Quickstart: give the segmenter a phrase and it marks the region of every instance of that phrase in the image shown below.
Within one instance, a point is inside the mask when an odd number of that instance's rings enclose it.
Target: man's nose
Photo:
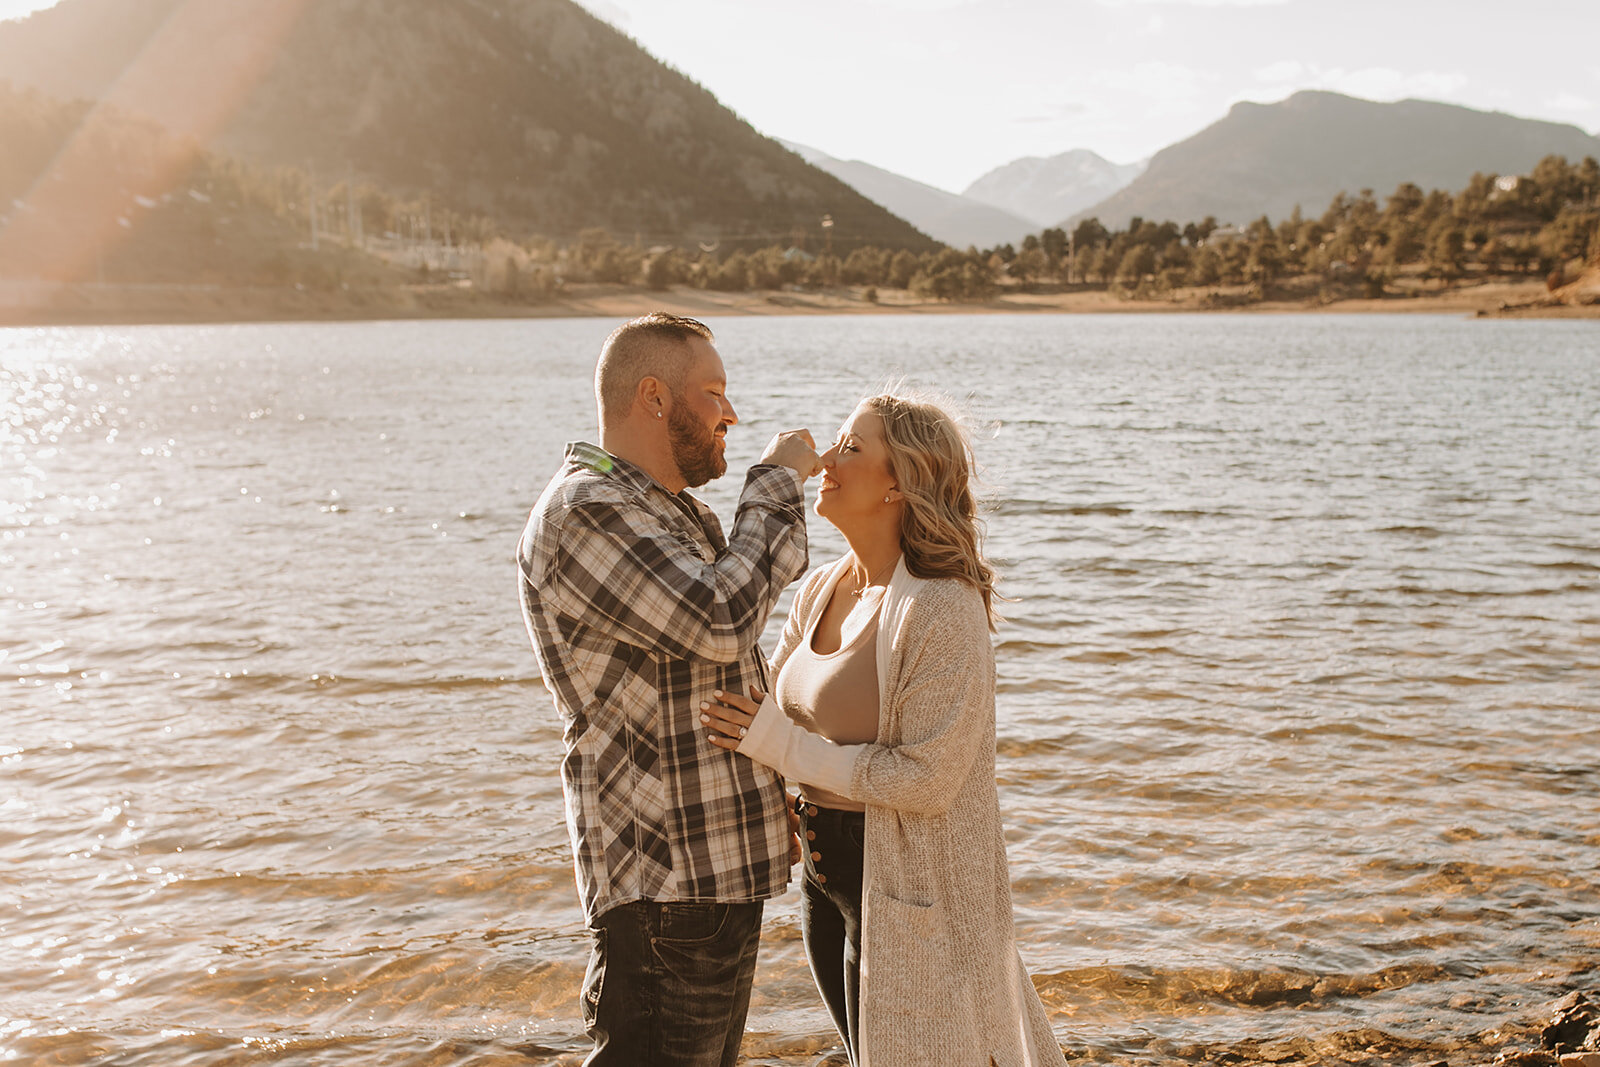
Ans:
[[[730,401],[725,397],[721,398],[722,416],[722,421],[729,425],[737,424],[739,420],[737,414]]]

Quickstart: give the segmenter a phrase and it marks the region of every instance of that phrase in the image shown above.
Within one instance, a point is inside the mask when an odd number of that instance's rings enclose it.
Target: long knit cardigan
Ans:
[[[995,784],[995,669],[986,608],[977,590],[954,579],[916,579],[900,561],[891,579],[878,618],[879,732],[875,744],[836,745],[796,725],[768,696],[738,750],[794,779],[831,790],[865,803],[860,1052],[865,1067],[902,1067],[925,1064],[947,1067],[1063,1067],[1065,1060],[1016,947],[1012,900]],[[798,592],[773,663],[779,669],[825,606],[850,556],[813,574]]]

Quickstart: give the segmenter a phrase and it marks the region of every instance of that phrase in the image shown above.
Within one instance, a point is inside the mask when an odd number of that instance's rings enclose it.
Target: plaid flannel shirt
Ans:
[[[728,540],[712,510],[688,494],[673,494],[636,466],[583,441],[568,446],[563,467],[538,500],[518,546],[523,614],[542,673],[563,721],[565,753],[561,773],[580,896],[589,921],[615,905],[637,900],[725,902],[765,900],[784,891],[789,881],[788,832],[782,779],[770,769],[708,743],[698,707],[716,689],[745,693],[751,684],[770,690],[759,638],[780,593],[808,565],[802,481],[789,467],[761,464],[750,469]]]

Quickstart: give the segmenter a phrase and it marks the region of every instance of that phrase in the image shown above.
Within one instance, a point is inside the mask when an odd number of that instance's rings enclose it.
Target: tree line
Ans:
[[[1183,286],[1249,285],[1263,291],[1293,279],[1329,285],[1357,285],[1376,296],[1402,271],[1443,282],[1508,275],[1558,276],[1570,262],[1600,255],[1600,165],[1592,156],[1572,165],[1560,156],[1548,156],[1522,177],[1478,173],[1455,195],[1402,182],[1381,206],[1371,190],[1336,195],[1321,216],[1307,219],[1297,210],[1275,226],[1265,215],[1242,227],[1222,227],[1212,218],[1182,226],[1133,218],[1126,230],[1110,232],[1096,218],[1080,222],[1070,235],[1067,256],[1053,255],[1044,241],[1025,241],[1021,251],[999,250],[1020,273],[1117,286],[1136,292],[1160,292]]]
[[[586,230],[574,244],[564,246],[538,241],[529,246],[528,262],[518,267],[525,288],[531,278],[545,290],[567,282],[603,282],[644,285],[660,291],[676,285],[726,292],[795,288],[828,289],[843,286],[864,287],[870,301],[878,288],[904,289],[924,298],[959,300],[985,299],[1000,289],[991,253],[948,249],[920,253],[861,246],[841,256],[826,247],[811,252],[800,242],[726,251],[659,246],[648,249],[624,245],[602,229]]]
[[[1600,255],[1600,165],[1592,156],[1575,164],[1550,155],[1524,176],[1477,174],[1455,194],[1403,183],[1381,204],[1371,190],[1337,194],[1320,216],[1306,218],[1298,209],[1276,225],[1265,215],[1243,226],[1222,225],[1214,218],[1181,224],[1133,218],[1124,229],[1111,230],[1096,217],[1029,236],[1018,246],[916,253],[865,247],[841,256],[793,245],[727,252],[626,248],[601,231],[590,231],[569,247],[547,246],[536,256],[557,279],[647,284],[657,288],[678,284],[723,291],[856,286],[908,290],[918,297],[949,300],[985,299],[1004,288],[1081,287],[1113,289],[1126,296],[1154,296],[1185,287],[1248,287],[1258,296],[1296,286],[1380,296],[1401,272],[1442,283],[1506,276],[1548,277],[1555,285],[1573,262]]]

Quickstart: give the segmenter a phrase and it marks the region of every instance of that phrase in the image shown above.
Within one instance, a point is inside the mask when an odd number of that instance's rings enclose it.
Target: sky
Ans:
[[[1117,164],[1141,159],[1216,122],[1238,101],[1275,102],[1300,89],[1324,89],[1381,101],[1418,97],[1575,125],[1600,134],[1600,5],[1591,0],[1541,0],[1540,4],[1451,0],[580,0],[654,55],[700,83],[762,133],[809,145],[839,158],[861,160],[955,193],[1010,160],[1088,147]],[[47,0],[0,0],[0,19],[51,5]]]

